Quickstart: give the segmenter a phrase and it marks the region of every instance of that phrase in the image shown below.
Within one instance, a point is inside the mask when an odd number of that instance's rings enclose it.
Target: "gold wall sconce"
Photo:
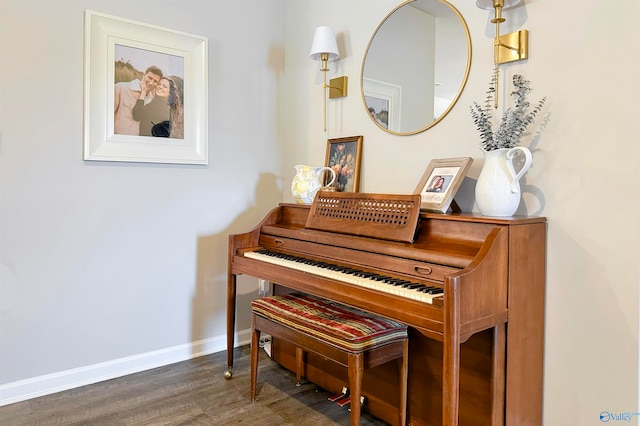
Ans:
[[[477,0],[476,5],[480,8],[486,10],[494,10],[494,18],[490,21],[495,24],[494,52],[495,80],[495,86],[494,107],[498,108],[498,73],[500,64],[526,59],[528,59],[528,30],[522,30],[503,35],[500,34],[500,24],[506,20],[502,15],[503,9],[509,9],[519,4],[524,0]]]
[[[324,131],[326,131],[326,115],[327,107],[326,103],[327,95],[328,90],[331,99],[347,96],[348,86],[348,78],[345,76],[335,78],[330,80],[328,85],[327,80],[328,62],[339,59],[339,53],[335,35],[332,28],[328,26],[320,26],[315,29],[310,55],[311,60],[321,61],[321,70],[323,73],[323,85],[324,93],[323,97],[324,103]]]

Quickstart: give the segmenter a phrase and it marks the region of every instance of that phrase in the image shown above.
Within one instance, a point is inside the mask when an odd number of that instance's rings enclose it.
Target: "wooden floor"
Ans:
[[[349,425],[349,412],[347,407],[341,407],[327,400],[329,393],[309,383],[296,387],[294,374],[272,362],[261,349],[257,402],[249,402],[249,349],[247,345],[236,349],[234,375],[231,380],[225,380],[223,376],[226,366],[226,351],[99,383],[9,405],[0,408],[0,426],[41,425],[97,425],[102,426],[141,425],[212,425],[245,424],[256,426],[310,425],[314,426],[337,425]],[[364,411],[361,425],[387,425]]]

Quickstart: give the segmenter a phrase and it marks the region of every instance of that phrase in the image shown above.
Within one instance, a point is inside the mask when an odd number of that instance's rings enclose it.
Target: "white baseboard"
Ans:
[[[224,335],[185,344],[87,366],[49,374],[0,385],[0,406],[6,405],[87,385],[151,369],[226,350],[226,335]],[[237,346],[249,343],[251,330],[247,329],[236,333],[235,340]]]

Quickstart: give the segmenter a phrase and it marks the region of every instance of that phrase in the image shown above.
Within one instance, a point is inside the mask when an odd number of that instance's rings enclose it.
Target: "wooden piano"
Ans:
[[[276,207],[250,232],[229,236],[227,316],[228,378],[232,376],[235,321],[236,275],[246,274],[273,282],[280,289],[302,291],[349,305],[406,323],[410,328],[408,422],[413,425],[542,425],[543,362],[546,235],[546,219],[537,217],[494,218],[470,214],[436,214],[421,212],[417,201],[416,224],[409,237],[404,233],[400,241],[377,229],[377,224],[333,226],[332,231],[308,224],[317,207],[283,203]],[[390,423],[395,421],[397,389],[397,364],[391,363],[366,371],[362,392],[367,398],[367,409],[374,415]],[[323,388],[337,393],[346,382],[346,372],[324,359],[309,354],[306,377]],[[272,344],[272,358],[292,371],[295,367],[295,349],[283,341]],[[329,198],[346,196],[326,193]]]

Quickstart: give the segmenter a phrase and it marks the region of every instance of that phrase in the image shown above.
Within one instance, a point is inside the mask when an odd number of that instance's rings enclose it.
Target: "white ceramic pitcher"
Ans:
[[[489,151],[485,151],[485,162],[477,181],[475,190],[476,202],[478,208],[483,215],[490,216],[512,216],[518,208],[521,200],[520,180],[531,166],[532,158],[530,150],[524,147],[515,147],[513,148],[506,148]],[[513,164],[513,158],[517,152],[522,152],[526,158],[522,167],[516,174]]]
[[[292,194],[293,196],[299,204],[312,204],[317,191],[323,186],[324,174],[325,171],[329,171],[332,176],[331,180],[326,186],[332,186],[336,179],[336,173],[331,167],[314,167],[303,165],[294,166],[296,173],[293,179],[291,187]]]

